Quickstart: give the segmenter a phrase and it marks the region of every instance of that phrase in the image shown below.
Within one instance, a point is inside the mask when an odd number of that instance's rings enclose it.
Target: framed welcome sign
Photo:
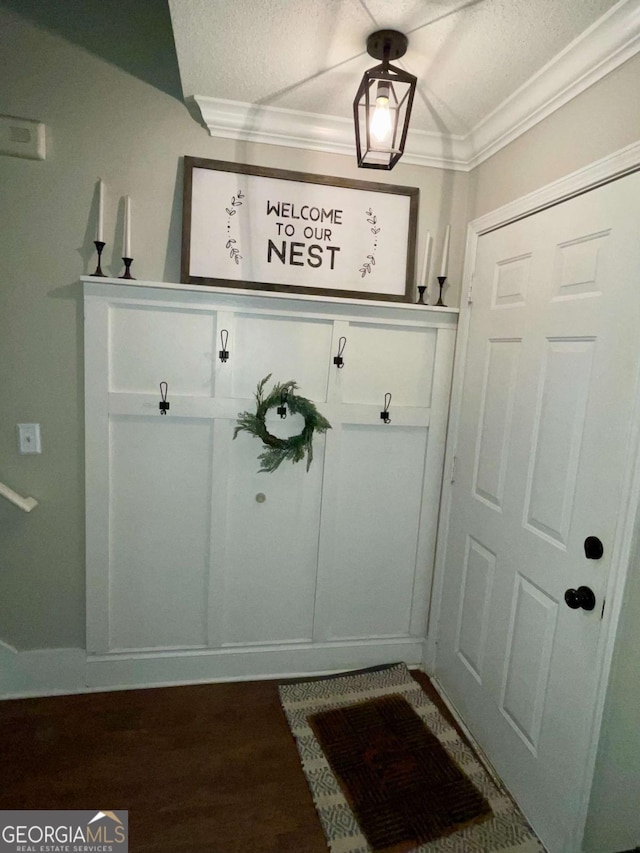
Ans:
[[[190,157],[185,157],[182,260],[181,281],[187,283],[396,301],[413,301],[416,234],[419,190],[415,188],[335,178]]]

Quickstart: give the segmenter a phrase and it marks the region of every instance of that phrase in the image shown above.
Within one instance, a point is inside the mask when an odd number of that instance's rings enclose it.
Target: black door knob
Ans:
[[[572,609],[577,609],[581,608],[589,612],[594,609],[596,602],[595,596],[592,590],[586,586],[581,586],[577,589],[570,589],[566,590],[564,597],[566,604]]]
[[[602,542],[597,536],[588,536],[584,542],[585,555],[587,559],[598,560],[602,558],[604,551]]]

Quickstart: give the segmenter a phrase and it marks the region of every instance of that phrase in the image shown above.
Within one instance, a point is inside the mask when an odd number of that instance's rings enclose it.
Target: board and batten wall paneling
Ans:
[[[259,295],[208,287],[85,280],[85,309],[87,502],[87,641],[90,660],[110,679],[145,672],[159,682],[191,677],[247,677],[356,667],[392,661],[402,654],[411,663],[419,662],[428,611],[457,312],[403,305],[277,294]],[[270,373],[267,394],[276,382],[297,381],[301,395],[313,400],[333,428],[313,438],[313,464],[285,462],[273,473],[259,472],[262,442],[243,431],[233,438],[238,412],[255,410],[256,384]],[[300,433],[304,419],[291,413],[283,420],[272,409],[266,418],[270,432],[283,437]],[[161,381],[168,382],[169,412],[162,416],[158,407]],[[221,330],[228,331],[228,360],[220,360]],[[346,338],[342,369],[333,364],[341,338]],[[380,419],[386,394],[391,394],[388,425]]]
[[[437,331],[431,328],[427,330],[415,327],[374,325],[370,323],[350,323],[344,357],[349,361],[349,369],[342,372],[342,398],[345,403],[383,403],[386,391],[392,393],[391,406],[416,406],[429,407],[430,401],[433,369]]]
[[[286,460],[274,474],[258,473],[259,463],[257,455],[262,449],[261,442],[246,433],[240,433],[234,443],[230,442],[227,499],[226,559],[224,569],[224,596],[223,641],[225,645],[268,642],[312,641],[318,538],[322,490],[324,438],[316,434],[314,440],[314,460],[308,473],[304,461],[294,465]],[[267,427],[272,434],[284,437],[299,433],[305,422],[299,414],[282,420],[277,416],[267,418]],[[230,441],[233,424],[228,422],[227,436]]]
[[[209,575],[212,431],[210,421],[153,416],[138,418],[112,417],[110,428],[110,616],[109,651],[150,648],[190,648],[207,646],[207,602]]]
[[[328,356],[332,332],[332,324],[325,320],[307,320],[303,323],[295,317],[248,314],[236,316],[233,343],[234,353],[241,354],[241,362],[234,358],[232,394],[238,398],[251,398],[255,393],[257,384],[268,374],[272,374],[272,382],[293,380],[297,382],[304,396],[316,402],[326,400],[328,375],[330,362]]]
[[[114,392],[137,392],[156,393],[160,381],[167,381],[170,391],[196,396],[211,396],[214,391],[213,355],[216,345],[216,317],[212,312],[179,311],[162,308],[116,306],[110,310],[110,390]]]
[[[419,427],[381,428],[379,424],[363,425],[344,424],[329,440],[335,443],[331,483],[326,492],[326,500],[335,504],[331,516],[325,515],[321,551],[322,594],[318,603],[318,637],[327,640],[371,639],[387,636],[409,636],[427,436],[428,429]]]

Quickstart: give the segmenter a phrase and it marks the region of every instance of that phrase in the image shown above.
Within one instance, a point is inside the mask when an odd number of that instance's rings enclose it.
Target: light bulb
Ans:
[[[382,143],[386,141],[390,134],[392,129],[392,123],[391,112],[389,108],[389,83],[381,80],[378,84],[376,99],[376,105],[370,127],[371,132],[378,142]]]

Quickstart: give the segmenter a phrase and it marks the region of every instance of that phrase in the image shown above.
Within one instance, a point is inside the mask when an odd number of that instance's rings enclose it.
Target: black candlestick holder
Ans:
[[[428,303],[425,303],[424,298],[426,287],[425,285],[420,285],[422,286],[418,286],[418,289],[419,297],[416,302],[416,304],[420,304],[425,305]]]
[[[442,293],[444,285],[447,279],[447,276],[438,276],[437,279],[439,286],[439,298],[435,305],[438,307],[447,307],[442,300]]]
[[[95,271],[92,276],[106,277],[101,268],[101,256],[104,248],[106,244],[105,242],[96,240],[94,243],[98,256],[97,266]]]
[[[132,276],[130,272],[130,268],[132,264],[133,260],[132,258],[124,257],[122,259],[125,266],[125,271],[123,275],[118,278],[122,279],[135,280],[135,277]]]

